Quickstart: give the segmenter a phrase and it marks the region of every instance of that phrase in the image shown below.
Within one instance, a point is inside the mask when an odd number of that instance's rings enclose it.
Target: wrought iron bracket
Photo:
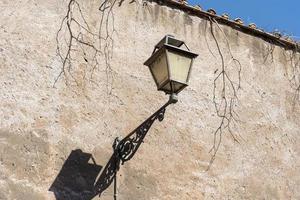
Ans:
[[[95,195],[101,195],[104,190],[108,188],[113,181],[115,184],[114,195],[115,200],[117,196],[117,189],[116,191],[117,183],[117,179],[116,175],[120,167],[120,164],[123,164],[134,156],[147,134],[155,120],[162,121],[164,117],[165,112],[168,105],[173,104],[177,102],[177,98],[176,94],[171,94],[169,100],[166,104],[165,104],[147,119],[134,130],[121,140],[117,137],[114,142],[112,146],[114,151],[112,155],[101,174],[99,178],[95,184]]]
[[[176,103],[178,101],[177,96],[176,94],[171,94],[168,102],[165,104],[147,119],[134,130],[124,138],[121,140],[118,139],[120,138],[116,138],[114,146],[115,152],[121,161],[122,166],[126,161],[127,161],[131,159],[135,154],[146,136],[148,132],[155,120],[162,121],[163,121],[165,112],[168,105]]]

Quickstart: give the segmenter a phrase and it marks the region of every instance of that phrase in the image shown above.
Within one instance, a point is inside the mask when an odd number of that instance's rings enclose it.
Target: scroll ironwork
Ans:
[[[129,134],[121,140],[118,138],[115,139],[113,146],[114,151],[109,161],[106,165],[99,178],[95,184],[95,195],[99,195],[110,186],[113,181],[116,181],[116,175],[120,167],[120,164],[124,165],[123,164],[131,159],[135,154],[140,146],[143,142],[148,132],[155,120],[162,121],[164,118],[165,111],[167,106],[173,103],[176,103],[177,100],[171,99],[159,109]]]

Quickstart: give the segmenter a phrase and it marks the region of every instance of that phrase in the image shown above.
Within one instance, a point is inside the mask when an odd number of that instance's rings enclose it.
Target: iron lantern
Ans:
[[[193,61],[198,55],[190,51],[186,44],[182,41],[177,39],[170,35],[167,35],[156,45],[151,56],[144,64],[149,67],[151,73],[157,86],[157,89],[163,91],[167,94],[176,95],[188,85],[189,78]],[[182,48],[185,47],[186,49]]]

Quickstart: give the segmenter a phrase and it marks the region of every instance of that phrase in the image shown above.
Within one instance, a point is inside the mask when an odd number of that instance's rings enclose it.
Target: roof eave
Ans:
[[[217,21],[219,23],[227,25],[242,32],[256,36],[274,44],[281,46],[287,49],[296,51],[300,52],[300,46],[297,42],[293,41],[289,41],[281,37],[278,37],[272,34],[259,29],[257,29],[251,28],[245,25],[237,23],[233,21],[226,19],[221,16],[212,14],[208,12],[201,10],[189,5],[186,5],[182,3],[172,0],[149,0],[147,1],[154,2],[155,2],[161,5],[163,4],[164,5],[181,10],[191,15],[193,15],[202,18],[208,19],[213,19]]]

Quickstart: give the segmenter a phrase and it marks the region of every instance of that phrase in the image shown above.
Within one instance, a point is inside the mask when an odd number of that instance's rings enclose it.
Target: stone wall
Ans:
[[[117,185],[118,199],[126,200],[209,199],[300,199],[300,159],[300,106],[297,89],[299,82],[299,54],[275,45],[268,41],[241,32],[228,26],[187,14],[182,11],[154,3],[137,1],[109,1],[101,6],[102,2],[97,0],[86,1],[46,0],[13,1],[1,0],[0,5],[0,85],[0,200],[67,199],[113,199],[114,183],[102,192],[100,197],[91,194],[95,182],[100,176],[113,153],[112,145],[116,137],[123,138],[166,102],[168,97],[157,91],[149,71],[142,63],[151,55],[154,45],[167,33],[185,41],[191,50],[199,54],[194,63],[190,84],[179,96],[179,102],[167,108],[164,121],[155,123],[135,156],[121,167],[117,175]]]

